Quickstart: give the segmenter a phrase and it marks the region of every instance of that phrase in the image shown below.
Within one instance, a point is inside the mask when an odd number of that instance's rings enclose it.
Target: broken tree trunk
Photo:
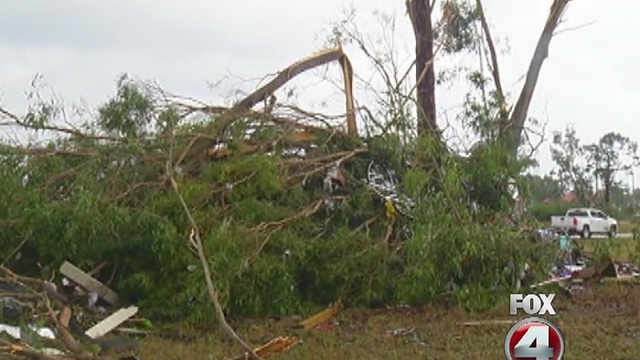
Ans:
[[[518,150],[520,143],[529,108],[544,60],[547,58],[549,46],[554,33],[561,19],[566,7],[571,0],[554,0],[547,20],[541,35],[539,39],[528,69],[525,82],[512,113],[510,119],[506,133],[507,139],[507,143],[513,157],[517,157]]]
[[[326,49],[301,60],[280,71],[275,78],[238,102],[230,109],[227,119],[222,124],[222,129],[230,124],[237,115],[247,111],[260,102],[265,100],[277,90],[297,75],[322,65],[335,61],[339,62],[343,72],[346,101],[346,117],[347,133],[353,136],[357,136],[357,127],[355,119],[355,109],[353,95],[353,72],[351,64],[341,47],[338,47],[330,49]]]
[[[350,61],[340,46],[334,48],[326,49],[301,60],[280,71],[276,77],[250,94],[223,113],[220,120],[213,124],[213,137],[204,137],[195,139],[179,157],[176,163],[190,162],[191,166],[187,168],[198,168],[192,165],[203,162],[203,157],[208,159],[207,155],[215,143],[214,137],[218,136],[235,121],[257,104],[271,97],[275,91],[299,74],[317,67],[336,61],[340,64],[344,78],[346,111],[346,128],[348,135],[357,136],[357,125],[355,117],[355,107],[353,93],[353,69]],[[271,103],[269,107],[275,105]]]
[[[435,89],[435,72],[432,59],[434,55],[434,37],[431,17],[432,11],[432,7],[431,0],[406,0],[407,9],[413,28],[415,38],[416,78],[417,125],[418,135],[431,134],[439,137],[439,133],[436,118]]]

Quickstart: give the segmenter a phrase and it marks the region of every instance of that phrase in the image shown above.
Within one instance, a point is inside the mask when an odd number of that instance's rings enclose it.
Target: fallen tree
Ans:
[[[466,160],[454,156],[444,162],[444,181],[430,177],[428,170],[420,165],[429,155],[429,144],[422,142],[403,147],[393,135],[369,138],[352,137],[327,117],[277,103],[268,111],[227,109],[187,101],[157,88],[121,78],[115,96],[101,107],[98,118],[85,123],[82,130],[52,126],[55,109],[40,103],[22,117],[3,109],[2,113],[17,126],[67,135],[40,146],[3,146],[2,151],[3,186],[0,198],[13,205],[1,211],[2,254],[14,254],[6,260],[16,269],[29,275],[47,276],[66,259],[88,269],[107,261],[96,276],[159,318],[188,315],[195,320],[208,319],[211,313],[193,305],[206,303],[208,297],[196,268],[198,245],[188,236],[195,227],[208,261],[221,305],[236,316],[300,312],[309,307],[322,306],[343,296],[349,304],[372,305],[394,302],[425,302],[446,292],[455,284],[457,296],[472,309],[489,304],[496,284],[510,285],[518,265],[533,257],[516,233],[488,220],[514,199],[491,183],[477,184],[476,191],[494,193],[472,202],[464,186],[483,168],[484,173],[504,177],[491,152]],[[225,131],[213,135],[205,131],[220,121],[228,122]],[[212,145],[194,154],[194,142],[207,139]]]

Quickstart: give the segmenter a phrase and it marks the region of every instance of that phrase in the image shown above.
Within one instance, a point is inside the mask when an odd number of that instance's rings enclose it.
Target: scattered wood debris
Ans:
[[[272,355],[275,355],[286,351],[300,342],[299,338],[295,337],[276,337],[267,343],[259,347],[254,350],[255,354],[262,358],[266,358]],[[232,360],[246,360],[251,359],[251,355],[249,353],[245,353],[236,357],[232,358]]]
[[[136,314],[139,308],[132,306],[131,307],[123,308],[119,310],[86,331],[85,334],[91,338],[95,339],[96,338],[101,337],[114,329]]]
[[[69,262],[65,262],[60,268],[60,273],[87,291],[83,291],[67,283],[57,284],[53,282],[21,276],[3,266],[0,273],[0,288],[11,291],[0,291],[1,312],[6,306],[10,312],[10,317],[4,316],[0,319],[9,324],[0,324],[0,359],[5,355],[18,359],[22,358],[51,360],[82,359],[104,359],[135,360],[138,347],[137,342],[126,337],[100,338],[116,328],[137,313],[138,308],[134,306],[119,309],[109,316],[105,316],[117,308],[113,307],[120,302],[117,294],[90,275],[84,272]],[[95,304],[99,298],[105,301],[104,307],[106,314],[96,311]],[[85,331],[86,319],[97,319],[98,322]],[[29,325],[28,321],[40,324],[51,325],[51,328]],[[4,332],[10,337],[3,337]]]
[[[297,326],[302,328],[305,330],[309,330],[317,327],[326,322],[343,310],[343,305],[341,301],[338,301],[335,305],[324,310],[298,323]]]
[[[60,268],[60,273],[79,285],[88,291],[97,293],[102,298],[114,306],[118,306],[119,302],[118,295],[106,286],[94,278],[69,262],[64,262]]]

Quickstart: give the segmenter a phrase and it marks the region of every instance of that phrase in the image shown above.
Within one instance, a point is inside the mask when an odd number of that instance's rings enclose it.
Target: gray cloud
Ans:
[[[328,9],[324,7],[303,5],[297,2],[279,0],[270,2],[242,0],[232,2],[192,0],[188,2],[164,0],[151,1],[147,0],[130,1],[116,0],[97,2],[74,0],[49,1],[45,0],[22,1],[6,0],[0,13],[0,43],[22,46],[58,47],[103,52],[128,51],[148,51],[158,55],[178,56],[182,53],[204,53],[212,51],[231,54],[245,51],[252,54],[268,54],[272,48],[282,49],[296,45],[295,37],[278,36],[283,33],[293,34],[306,32],[308,23],[303,16],[296,16],[304,11],[321,14]]]

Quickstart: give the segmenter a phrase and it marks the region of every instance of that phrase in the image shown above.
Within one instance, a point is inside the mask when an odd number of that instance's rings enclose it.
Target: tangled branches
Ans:
[[[56,112],[45,106],[35,106],[24,116],[0,109],[4,124],[60,135],[42,145],[5,145],[0,148],[0,170],[5,174],[0,191],[0,200],[14,205],[0,210],[0,252],[10,254],[8,264],[28,275],[47,278],[65,259],[88,268],[109,260],[95,275],[129,297],[150,315],[168,319],[183,316],[196,323],[210,322],[215,316],[227,333],[249,351],[251,347],[239,340],[225,320],[227,315],[299,314],[311,306],[322,306],[343,297],[353,304],[368,305],[400,301],[407,303],[425,302],[443,292],[453,281],[469,299],[485,298],[491,303],[486,289],[509,281],[511,274],[494,271],[532,258],[502,225],[486,222],[487,214],[501,213],[513,199],[500,186],[520,169],[505,166],[498,149],[485,146],[468,158],[438,153],[428,137],[409,142],[401,135],[391,132],[366,138],[356,137],[349,125],[353,109],[347,96],[347,115],[333,118],[269,100],[263,111],[251,109],[258,99],[273,99],[264,88],[228,109],[169,94],[157,86],[120,80],[115,96],[98,110],[98,116],[77,127],[61,126]],[[336,51],[320,53],[322,58],[344,61]]]

